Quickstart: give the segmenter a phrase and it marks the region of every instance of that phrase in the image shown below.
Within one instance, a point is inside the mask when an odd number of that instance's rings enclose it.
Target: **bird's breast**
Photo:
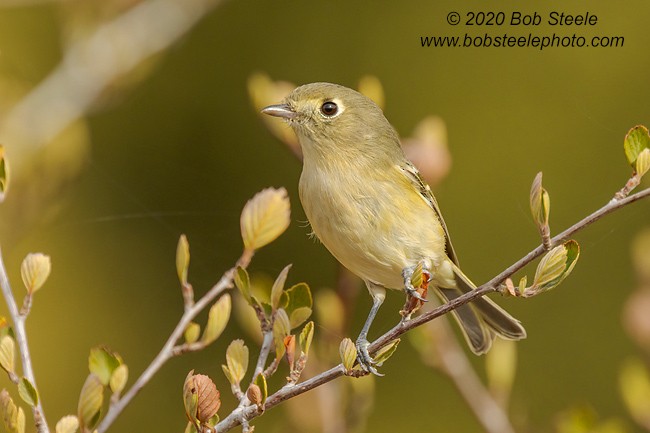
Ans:
[[[388,175],[375,177],[349,170],[330,170],[313,168],[306,165],[300,179],[300,198],[313,232],[333,255],[346,267],[363,279],[378,283],[388,288],[402,289],[403,285],[401,273],[404,268],[416,264],[419,260],[428,259],[434,264],[439,263],[445,255],[444,246],[445,242],[443,229],[432,211],[418,195]]]

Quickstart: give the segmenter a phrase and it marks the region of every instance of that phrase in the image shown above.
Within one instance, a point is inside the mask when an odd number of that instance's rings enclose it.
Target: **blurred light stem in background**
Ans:
[[[73,43],[64,53],[60,63],[50,74],[11,109],[0,125],[0,140],[10,148],[18,145],[27,147],[31,153],[49,142],[77,119],[87,114],[99,96],[113,80],[127,73],[147,58],[166,49],[191,29],[202,18],[224,0],[150,0],[135,6],[116,18],[99,26],[88,38]],[[19,165],[18,157],[23,158],[26,153],[16,152],[11,156],[14,164]]]

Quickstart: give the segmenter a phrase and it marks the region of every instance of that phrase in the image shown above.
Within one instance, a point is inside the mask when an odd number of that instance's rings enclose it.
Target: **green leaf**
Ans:
[[[229,320],[231,311],[231,299],[229,294],[225,294],[220,297],[210,309],[208,315],[208,321],[202,337],[202,342],[207,345],[215,341],[221,334],[225,328]]]
[[[523,293],[523,297],[530,297],[554,288],[562,282],[572,271],[579,257],[580,249],[578,243],[572,239],[563,244],[551,249],[541,260],[537,268],[534,280],[532,286]]]
[[[222,363],[222,369],[224,373],[224,374],[231,385],[237,384],[236,383],[235,378],[234,378],[227,365],[223,365]]]
[[[110,379],[109,384],[111,391],[115,394],[119,395],[124,389],[128,380],[128,367],[126,364],[122,364],[115,369]]]
[[[639,154],[645,149],[650,148],[650,135],[648,129],[642,125],[637,125],[628,131],[624,140],[624,150],[629,164],[636,170],[636,161]]]
[[[395,352],[400,342],[400,339],[396,339],[389,343],[389,344],[378,351],[374,359],[378,366],[382,366],[384,362],[388,360]]]
[[[273,333],[277,358],[281,358],[285,354],[284,338],[290,334],[290,324],[289,319],[286,312],[282,309],[278,309],[275,314],[275,319],[273,323]]]
[[[2,414],[3,423],[6,431],[9,433],[23,433],[25,425],[24,413],[21,408],[16,406],[6,389],[2,389],[0,392],[0,410]]]
[[[291,330],[299,326],[311,316],[313,302],[311,292],[309,286],[305,283],[298,283],[287,290],[288,300],[286,310],[290,320]]]
[[[22,377],[18,384],[18,391],[19,395],[26,403],[32,407],[35,407],[38,403],[38,393],[36,389],[30,381],[26,377]]]
[[[115,369],[122,363],[121,357],[116,353],[104,347],[96,347],[91,349],[88,362],[89,362],[89,370],[101,381],[102,385],[107,386]]]
[[[190,322],[186,328],[184,332],[184,337],[186,342],[191,344],[197,341],[200,335],[200,325],[194,322]]]
[[[55,433],[74,433],[78,430],[79,426],[79,422],[77,417],[73,415],[68,415],[61,418],[57,423],[55,429]]]
[[[525,292],[527,284],[528,279],[527,275],[523,275],[525,276],[521,278],[519,284],[519,293],[522,294]]]
[[[17,414],[15,432],[18,433],[24,433],[25,431],[25,426],[26,424],[24,411],[23,411],[22,407],[18,407],[18,411]]]
[[[271,292],[271,304],[273,311],[274,311],[281,307],[281,302],[282,296],[284,292],[284,287],[287,277],[289,271],[292,265],[290,263],[282,270],[276,279],[272,287]]]
[[[8,335],[4,335],[0,340],[0,366],[8,373],[15,373],[15,343],[13,338]]]
[[[41,253],[31,253],[26,256],[21,265],[21,274],[23,282],[29,294],[31,294],[39,290],[46,281],[51,271],[51,264],[50,257]]]
[[[542,227],[548,225],[550,210],[550,198],[548,193],[542,186],[542,172],[539,172],[536,176],[532,184],[530,194],[530,207],[533,218],[538,227]]]
[[[647,148],[640,152],[637,158],[635,165],[635,171],[639,177],[643,177],[650,169],[650,149]]]
[[[339,351],[342,363],[346,371],[351,371],[356,361],[357,357],[357,350],[355,345],[353,341],[349,338],[344,338],[340,344]]]
[[[176,267],[179,280],[182,286],[187,284],[188,266],[189,268],[190,257],[189,244],[185,235],[183,233],[179,238],[177,246],[176,257]]]
[[[236,271],[234,275],[234,282],[236,286],[242,294],[247,302],[251,305],[250,280],[249,275],[247,271],[243,268],[241,266],[237,266]]]
[[[231,377],[237,385],[241,382],[245,376],[248,367],[249,359],[249,351],[242,340],[238,339],[231,342],[227,349],[226,356],[226,362],[228,371]]]
[[[207,426],[212,427],[212,428],[217,425],[220,420],[220,418],[218,414],[216,414],[210,418],[205,424],[207,424]]]
[[[240,223],[242,237],[244,244],[246,250],[256,250],[266,245],[274,240],[284,232],[288,227],[290,223],[290,205],[288,196],[285,188],[267,188],[257,194],[247,202],[241,214]]]
[[[301,350],[306,355],[308,355],[314,332],[314,322],[310,320],[303,328],[300,334],[299,339]]]
[[[87,428],[91,430],[95,425],[98,419],[103,402],[103,388],[102,383],[98,377],[95,374],[91,373],[87,378],[82,388],[78,404],[78,418],[83,428]]]
[[[290,319],[290,325],[292,329],[296,328],[303,324],[312,314],[312,309],[308,307],[300,307],[291,312]]]

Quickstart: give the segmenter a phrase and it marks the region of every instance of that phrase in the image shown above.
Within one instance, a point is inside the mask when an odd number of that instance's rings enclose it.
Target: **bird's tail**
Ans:
[[[490,348],[495,336],[510,340],[519,340],[526,337],[526,331],[519,321],[513,317],[487,297],[481,297],[456,309],[452,313],[460,325],[462,330],[471,349],[476,354],[485,354]],[[453,265],[455,277],[456,287],[452,288],[439,288],[438,293],[443,300],[447,302],[475,289],[477,287],[463,273],[457,266]]]

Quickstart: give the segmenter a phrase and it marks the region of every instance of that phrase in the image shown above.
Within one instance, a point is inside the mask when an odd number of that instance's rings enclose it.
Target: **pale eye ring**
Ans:
[[[320,109],[321,113],[326,116],[328,117],[332,117],[336,115],[338,113],[339,109],[338,105],[334,102],[330,101],[325,101],[322,105]]]

